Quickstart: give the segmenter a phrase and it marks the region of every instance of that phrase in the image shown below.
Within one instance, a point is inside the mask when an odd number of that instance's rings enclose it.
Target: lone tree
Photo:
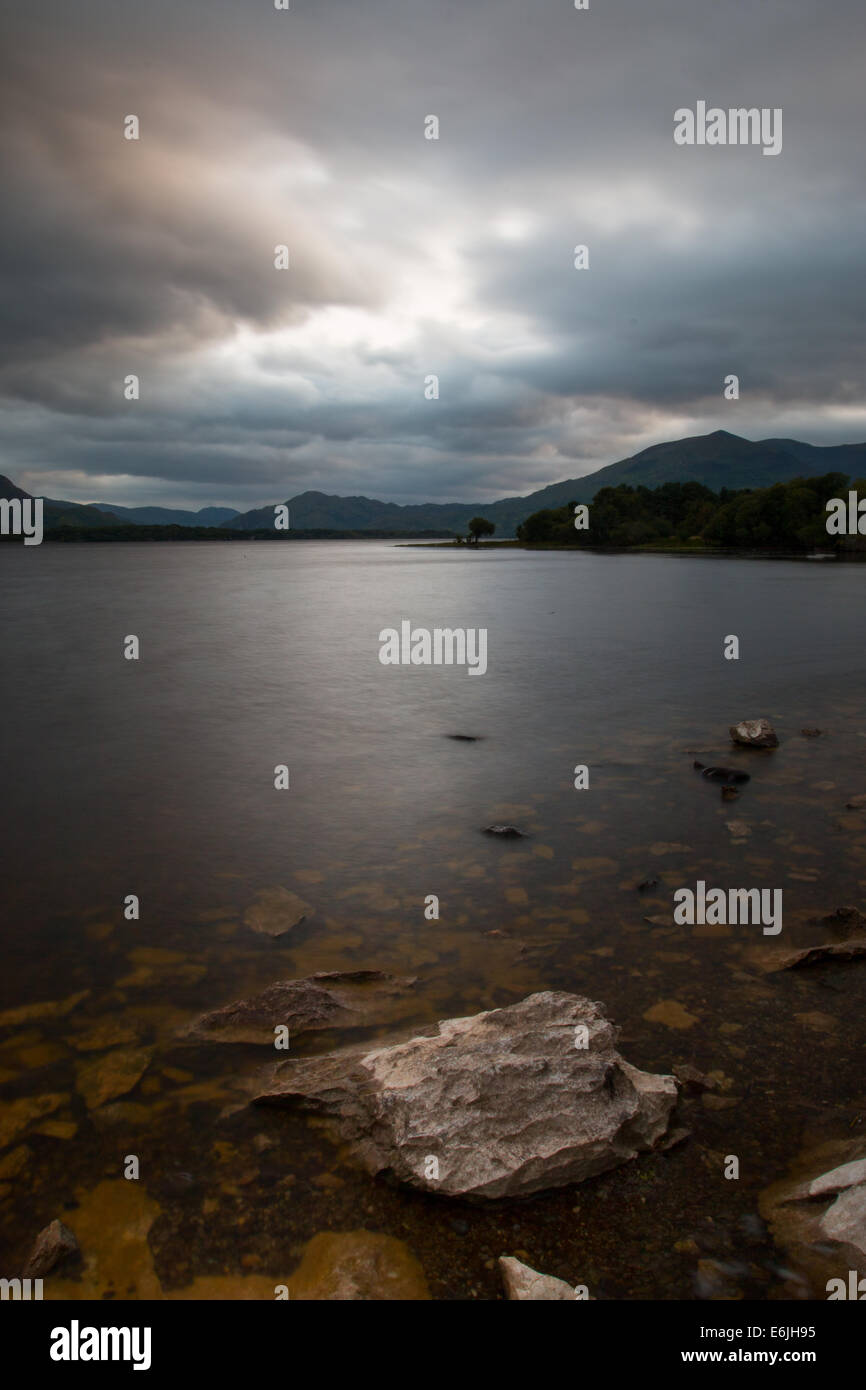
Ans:
[[[468,528],[470,536],[476,545],[477,545],[481,536],[492,536],[496,529],[495,524],[480,516],[476,516],[469,521]]]

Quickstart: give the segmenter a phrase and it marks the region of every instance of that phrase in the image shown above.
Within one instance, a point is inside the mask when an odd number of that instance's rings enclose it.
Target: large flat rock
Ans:
[[[371,1173],[387,1172],[406,1184],[434,1193],[489,1198],[523,1195],[581,1181],[634,1158],[639,1151],[650,1149],[665,1133],[678,1094],[674,1077],[643,1072],[627,1063],[616,1050],[616,1032],[598,1003],[565,992],[534,993],[514,1006],[445,1021],[422,1035],[370,1051],[346,1049],[310,1059],[287,1060],[270,1069],[267,1085],[255,1102],[310,1110],[333,1119],[339,1136]]]

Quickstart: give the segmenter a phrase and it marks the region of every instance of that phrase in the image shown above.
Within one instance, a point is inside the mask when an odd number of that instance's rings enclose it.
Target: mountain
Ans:
[[[237,509],[226,507],[206,507],[196,511],[158,507],[145,507],[129,508],[111,504],[95,503],[91,505],[103,512],[115,514],[124,524],[152,525],[219,526],[239,516]]]
[[[45,529],[53,529],[60,526],[76,526],[89,527],[118,525],[118,518],[108,513],[91,506],[47,498],[43,498],[43,525]],[[23,500],[32,496],[13,483],[6,477],[0,474],[0,498],[12,499],[17,498]]]
[[[292,530],[450,534],[465,531],[472,516],[482,515],[495,523],[497,537],[513,536],[517,525],[538,510],[558,508],[569,502],[591,502],[599,488],[624,484],[654,488],[668,482],[698,481],[714,491],[765,487],[800,476],[815,477],[838,471],[854,478],[866,477],[866,444],[816,446],[789,439],[748,440],[720,429],[714,433],[658,444],[586,476],[554,483],[525,496],[487,502],[398,505],[361,496],[345,497],[310,490],[287,500]],[[209,507],[195,512],[156,507],[125,508],[102,504],[85,505],[45,499],[45,527],[143,525],[221,526],[242,531],[273,528],[275,503],[240,514],[231,508]],[[28,497],[8,479],[0,477],[0,497]]]
[[[800,476],[817,476],[840,471],[854,477],[866,476],[866,444],[815,446],[793,440],[773,439],[753,442],[722,430],[707,435],[654,445],[633,456],[579,478],[557,482],[525,496],[489,502],[396,505],[362,497],[344,497],[309,491],[287,500],[292,527],[363,530],[378,529],[464,531],[471,517],[481,514],[496,524],[498,537],[513,535],[516,525],[540,509],[561,507],[570,501],[589,503],[601,487],[625,484],[654,488],[666,482],[698,481],[715,491],[765,487]],[[273,525],[273,505],[245,512],[226,524],[232,529],[254,529]]]

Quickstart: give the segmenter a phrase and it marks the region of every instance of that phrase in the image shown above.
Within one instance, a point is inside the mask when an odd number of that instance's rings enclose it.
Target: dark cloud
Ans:
[[[497,497],[591,470],[658,439],[715,428],[828,442],[864,438],[864,145],[861,59],[866,18],[857,0],[812,1],[594,0],[586,13],[566,1],[293,0],[289,13],[237,0],[48,0],[9,19],[0,125],[4,196],[0,389],[5,445],[0,468],[36,491],[111,501],[250,505],[311,487],[406,500]],[[697,102],[783,108],[783,153],[768,159],[756,148],[683,148],[673,145],[673,111]],[[731,371],[741,377],[741,401],[724,402],[721,381]],[[123,401],[122,379],[141,375],[142,400]],[[122,140],[123,116],[140,116],[141,141]],[[276,243],[290,246],[291,271],[272,268]],[[574,244],[590,246],[590,270],[572,268]],[[440,140],[424,141],[423,119],[439,116]],[[424,378],[439,376],[439,400],[424,400]]]

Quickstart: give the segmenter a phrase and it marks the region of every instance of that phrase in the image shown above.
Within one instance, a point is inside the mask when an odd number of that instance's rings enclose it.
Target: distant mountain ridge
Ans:
[[[599,488],[624,484],[653,488],[668,482],[698,481],[714,491],[764,487],[800,476],[818,476],[838,471],[853,477],[866,477],[866,443],[822,447],[787,439],[749,440],[721,430],[710,434],[661,443],[583,477],[554,483],[523,497],[506,498],[490,502],[397,504],[361,496],[345,497],[311,490],[287,499],[292,530],[464,533],[471,518],[481,514],[495,523],[497,537],[513,537],[516,526],[537,510],[561,507],[570,501],[590,503]],[[102,503],[88,505],[45,499],[45,527],[65,526],[158,525],[222,526],[230,529],[249,530],[273,527],[275,503],[242,513],[226,507],[206,507],[196,512],[157,507],[128,508]],[[29,496],[8,479],[0,476],[0,497]]]
[[[119,524],[118,518],[93,506],[74,503],[43,497],[43,524],[45,529],[53,529],[59,526],[110,526]],[[0,475],[0,498],[25,500],[33,495],[20,488],[4,475]]]
[[[656,487],[668,482],[698,481],[715,491],[765,487],[800,476],[820,476],[829,472],[843,472],[852,476],[866,476],[866,443],[834,446],[815,446],[793,440],[773,439],[753,442],[722,430],[706,435],[658,444],[588,475],[551,484],[524,497],[487,502],[397,505],[363,497],[344,497],[309,491],[287,500],[292,527],[343,529],[442,529],[463,532],[472,517],[481,514],[496,524],[498,537],[513,535],[517,525],[539,509],[560,507],[570,501],[590,503],[600,487],[624,485]],[[232,529],[253,529],[273,524],[273,505],[245,512],[226,524]]]
[[[130,508],[110,504],[94,503],[90,505],[101,511],[115,514],[124,524],[157,525],[162,524],[200,526],[219,526],[239,516],[240,512],[236,508],[222,507],[205,507],[196,511],[150,506]]]

